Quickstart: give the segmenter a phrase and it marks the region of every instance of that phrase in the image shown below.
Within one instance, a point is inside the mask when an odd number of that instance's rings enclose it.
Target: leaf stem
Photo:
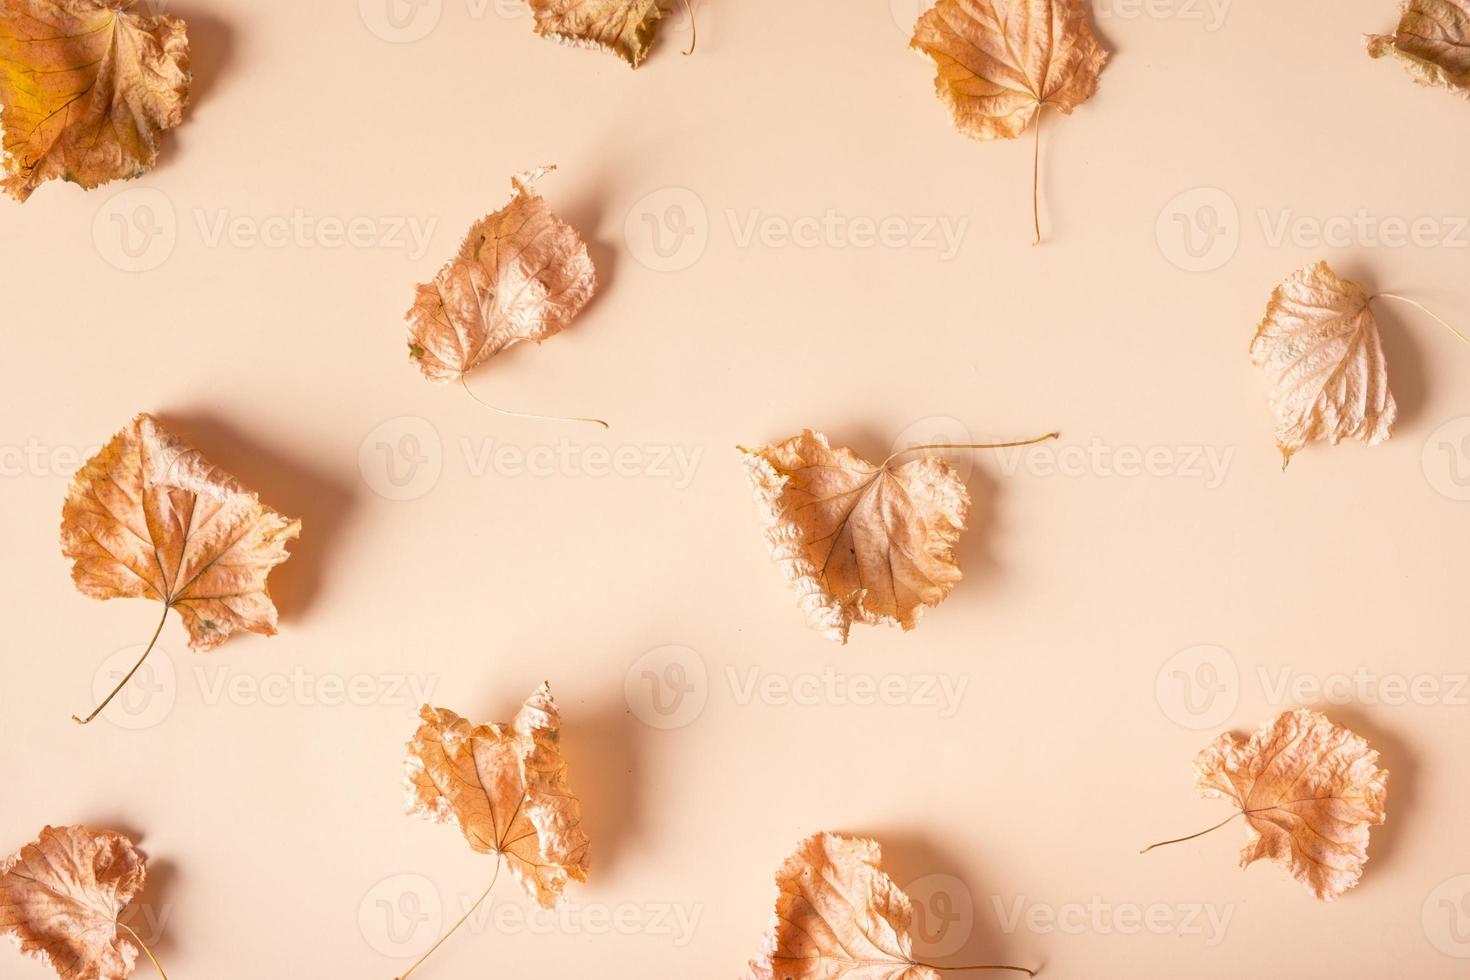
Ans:
[[[168,980],[166,973],[148,946],[136,932],[125,924],[119,921],[116,925],[128,933],[143,951],[155,968],[163,980]]]
[[[1059,438],[1060,432],[1054,432],[1027,440],[981,444],[933,444],[914,446],[899,450],[893,453],[877,468],[881,469],[898,456],[912,452],[932,450],[967,449],[996,449],[1024,447]]]
[[[460,927],[464,924],[489,895],[497,880],[503,861],[503,856],[497,853],[496,866],[489,884],[484,892],[454,926],[446,932],[400,976],[395,980],[405,980]]]
[[[944,972],[952,972],[990,970],[1005,970],[1025,973],[1030,977],[1035,977],[1038,971],[1023,967],[1006,965],[988,964],[957,966],[941,966],[919,961],[912,961],[913,966],[921,967]]]
[[[681,53],[685,56],[693,55],[697,42],[697,25],[693,9],[691,0],[683,0],[684,5],[690,19],[691,31],[691,42],[688,49]]]
[[[1375,298],[1387,298],[1404,302],[1417,308],[1438,322],[1464,343],[1470,346],[1470,337],[1467,336],[1419,302],[1401,295],[1392,293],[1378,293],[1371,297],[1370,301]]]
[[[171,607],[171,603],[165,603],[163,616],[160,620],[157,628],[142,655],[132,668],[106,698],[84,719],[79,718],[75,715],[71,716],[72,720],[81,725],[85,725],[93,721],[128,683],[150,654],[160,634]]]
[[[1139,854],[1144,854],[1156,848],[1171,844],[1178,843],[1194,839],[1209,833],[1222,827],[1239,817],[1245,815],[1247,811],[1239,810],[1221,822],[1203,831],[1188,836],[1156,843],[1140,850]]]
[[[461,376],[460,380],[465,391],[474,401],[491,410],[504,415],[535,420],[561,422],[579,422],[593,424],[605,429],[609,428],[608,423],[600,419],[585,417],[571,417],[553,416],[525,413],[503,409],[486,402],[474,394],[469,387],[465,377]]]
[[[1034,232],[1033,247],[1039,245],[1041,241],[1041,232],[1039,222],[1039,152],[1042,123],[1045,105],[1041,104],[1036,115],[1034,138],[1033,173],[1033,214]]]

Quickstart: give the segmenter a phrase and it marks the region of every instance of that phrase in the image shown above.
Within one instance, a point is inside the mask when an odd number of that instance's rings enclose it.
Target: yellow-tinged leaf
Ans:
[[[133,13],[134,0],[5,0],[0,5],[0,123],[5,191],[23,202],[44,181],[61,178],[90,189],[106,182],[140,176],[156,163],[161,132],[181,124],[190,80],[189,49],[184,22],[176,17]]]
[[[1109,56],[1091,30],[1087,7],[1079,0],[940,0],[917,20],[911,46],[929,56],[936,65],[935,93],[950,108],[956,127],[966,135],[982,140],[1017,137],[1043,106],[1069,114],[1096,91],[1100,71]]]

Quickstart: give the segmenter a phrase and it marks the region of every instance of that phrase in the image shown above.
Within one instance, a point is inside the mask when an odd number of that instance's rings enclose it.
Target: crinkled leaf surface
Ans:
[[[36,839],[0,865],[0,932],[11,936],[24,952],[50,965],[62,980],[122,980],[132,974],[139,949],[118,933],[118,920],[129,902],[142,890],[146,875],[145,862],[128,838],[119,833],[78,826],[56,828],[47,825]]]
[[[939,971],[913,963],[910,927],[913,912],[909,899],[880,868],[881,851],[877,842],[821,832],[803,840],[775,875],[778,891],[775,911],[759,956],[750,963],[749,980],[940,980]]]
[[[489,724],[473,725],[449,709],[424,706],[420,714],[422,722],[408,748],[409,814],[458,826],[474,851],[501,856],[525,893],[547,909],[557,906],[567,880],[587,881],[589,842],[581,827],[581,806],[567,785],[567,765],[558,752],[560,715],[545,683],[525,703],[509,725]]]
[[[410,355],[427,378],[440,383],[459,380],[471,369],[511,345],[526,340],[540,341],[562,330],[590,299],[596,288],[595,272],[585,245],[575,230],[555,216],[544,199],[533,191],[533,183],[550,167],[513,177],[515,195],[509,205],[474,224],[456,256],[443,267],[432,282],[418,285],[414,304],[408,313]]]
[[[73,560],[72,576],[78,590],[94,598],[144,597],[158,600],[179,612],[188,631],[190,648],[208,651],[239,630],[274,635],[278,616],[265,582],[271,569],[289,557],[285,544],[300,533],[300,520],[288,520],[261,504],[257,496],[163,428],[151,415],[141,413],[81,468],[72,481],[62,510],[61,539],[63,553]]]
[[[1297,709],[1264,724],[1246,742],[1230,732],[1222,735],[1195,758],[1196,784],[1203,796],[1229,800],[1242,810],[1248,823],[1248,840],[1239,858],[1242,868],[1263,857],[1280,862],[1317,898],[1329,902],[1358,883],[1367,855],[1370,827],[1384,823],[1387,771],[1378,767],[1378,755],[1362,738],[1312,710]]]
[[[1417,82],[1424,85],[1446,88],[1470,100],[1470,0],[1405,0],[1400,22],[1393,35],[1370,35],[1365,40],[1368,52],[1374,58],[1391,56],[1397,59]]]
[[[970,500],[962,479],[946,461],[937,457],[919,457],[897,465],[873,465],[845,448],[833,448],[824,434],[807,430],[783,442],[756,450],[743,450],[746,474],[759,506],[765,537],[811,626],[827,637],[845,643],[852,623],[890,623],[912,630],[924,608],[937,605],[961,578],[954,549],[966,522]]]
[[[1087,7],[1078,0],[940,0],[917,20],[910,46],[932,58],[936,66],[935,93],[950,109],[956,127],[966,135],[983,141],[1020,135],[1043,105],[1068,114],[1094,94],[1107,54],[1091,29]]]
[[[616,54],[635,69],[643,61],[652,45],[663,12],[656,0],[529,0],[537,34],[574,45],[602,49]]]
[[[89,189],[112,180],[135,177],[149,170],[156,162],[161,132],[181,124],[190,80],[189,49],[184,22],[176,17],[133,13],[133,0],[4,0],[0,7],[0,126],[3,130],[3,187],[22,202],[43,182],[61,177]]]
[[[1372,446],[1389,438],[1398,411],[1388,383],[1387,364],[1368,296],[1356,283],[1338,277],[1324,261],[1294,273],[1274,291],[1251,346],[1252,362],[1266,371],[1271,381],[1270,404],[1276,419],[1276,440],[1286,462],[1310,441],[1325,439],[1335,444],[1346,438],[1360,438]]]

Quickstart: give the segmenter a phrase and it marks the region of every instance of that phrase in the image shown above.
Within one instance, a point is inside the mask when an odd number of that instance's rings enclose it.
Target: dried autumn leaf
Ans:
[[[190,80],[189,48],[184,21],[173,16],[133,14],[134,0],[8,0],[0,5],[0,129],[3,133],[4,188],[22,202],[43,182],[60,177],[90,189],[112,180],[136,177],[150,170],[156,161],[161,132],[181,124]]]
[[[137,416],[78,471],[71,482],[62,511],[61,542],[63,553],[73,560],[72,577],[78,590],[95,599],[144,597],[164,604],[159,632],[170,608],[178,611],[188,632],[191,649],[207,652],[238,631],[275,635],[277,614],[265,581],[272,568],[289,558],[285,543],[299,535],[300,520],[288,520],[261,504],[260,499],[144,413]]]
[[[1039,160],[1040,110],[1049,107],[1068,115],[1095,93],[1108,54],[1091,29],[1087,7],[1079,0],[940,0],[917,20],[910,47],[927,55],[936,65],[935,93],[949,108],[958,131],[977,140],[1011,139],[1020,135],[1035,116]],[[1033,175],[1033,209],[1038,243],[1041,236]]]
[[[959,446],[915,446],[892,454],[876,467],[846,448],[833,449],[825,435],[809,429],[781,443],[754,450],[741,448],[746,476],[753,490],[767,542],[811,627],[826,637],[845,644],[852,623],[900,625],[904,630],[914,629],[924,608],[938,605],[961,578],[954,549],[965,523],[970,501],[963,481],[949,464],[939,457],[923,457],[895,466],[889,465],[901,454],[926,450],[1022,447],[1058,437],[1056,432],[1027,441]]]
[[[1273,384],[1269,400],[1276,419],[1276,440],[1285,464],[1310,441],[1327,438],[1333,445],[1345,438],[1361,438],[1372,446],[1389,438],[1398,411],[1388,384],[1387,367],[1369,297],[1356,283],[1339,278],[1324,261],[1294,273],[1274,291],[1251,345],[1252,363],[1266,370]]]
[[[575,230],[554,215],[544,199],[533,190],[534,181],[552,168],[541,168],[512,178],[515,195],[510,204],[473,225],[457,255],[440,270],[433,282],[417,285],[415,303],[408,313],[410,355],[428,380],[444,383],[461,380],[468,371],[508,347],[523,340],[541,341],[565,328],[592,296],[596,287],[595,272],[584,243]]]
[[[910,900],[880,868],[881,852],[877,842],[820,832],[802,841],[776,874],[778,894],[772,921],[758,957],[750,963],[748,980],[834,980],[839,977],[869,980],[940,980],[940,970],[1010,970],[1035,975],[1022,967],[991,965],[942,968],[913,960],[910,930],[913,915]]]
[[[1375,59],[1387,56],[1396,57],[1418,84],[1445,88],[1470,100],[1470,3],[1465,0],[1405,0],[1399,25],[1393,35],[1368,35],[1364,40],[1369,55]]]
[[[828,638],[845,643],[852,623],[899,624],[906,630],[914,628],[923,609],[938,605],[961,578],[954,549],[965,526],[970,500],[964,482],[944,459],[928,455],[897,465],[873,465],[846,448],[832,448],[826,436],[809,429],[783,442],[756,450],[742,450],[747,479],[752,486],[770,551],[795,593],[810,626]]]
[[[545,682],[527,699],[510,724],[472,724],[449,709],[422,706],[420,725],[407,747],[408,814],[457,826],[474,851],[497,856],[495,874],[481,901],[490,893],[503,862],[524,892],[544,908],[556,908],[568,880],[587,881],[590,842],[581,828],[581,805],[567,785],[568,766],[559,753],[560,714]],[[401,977],[406,977],[446,938],[447,934]]]
[[[1230,732],[1222,735],[1194,759],[1196,786],[1204,797],[1230,800],[1240,811],[1211,830],[1243,815],[1248,823],[1247,842],[1239,857],[1242,869],[1264,857],[1279,862],[1318,899],[1329,902],[1358,883],[1366,860],[1370,827],[1383,824],[1388,771],[1378,768],[1378,755],[1363,738],[1308,709],[1296,709],[1264,724],[1246,742]]]
[[[537,34],[577,46],[601,49],[616,54],[634,68],[638,67],[650,50],[663,12],[656,0],[529,0]]]
[[[49,965],[62,980],[122,980],[132,974],[139,947],[153,960],[153,956],[137,935],[119,920],[125,908],[142,889],[147,874],[144,860],[124,834],[78,826],[56,828],[47,825],[37,839],[0,864],[0,933],[9,934],[21,951]]]

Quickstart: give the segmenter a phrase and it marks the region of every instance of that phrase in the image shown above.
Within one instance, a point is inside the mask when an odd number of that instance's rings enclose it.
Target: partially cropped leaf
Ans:
[[[513,177],[514,197],[508,205],[474,224],[460,249],[431,282],[418,285],[414,303],[408,314],[410,355],[427,378],[440,383],[461,380],[468,371],[509,346],[525,340],[541,341],[565,328],[594,294],[597,278],[585,244],[574,229],[554,215],[545,200],[533,190],[533,184],[549,167]]]
[[[537,34],[574,45],[611,51],[635,69],[643,61],[652,45],[663,12],[657,0],[529,0]]]
[[[1346,438],[1362,439],[1371,445],[1389,439],[1398,411],[1388,383],[1387,365],[1368,295],[1355,283],[1338,277],[1324,261],[1294,273],[1274,291],[1250,348],[1253,363],[1267,372],[1272,384],[1270,403],[1276,418],[1276,440],[1285,463],[1310,441],[1325,439],[1335,444]]]
[[[873,465],[846,448],[833,448],[822,433],[806,431],[776,445],[743,452],[746,475],[755,493],[766,539],[811,626],[826,637],[845,643],[852,623],[895,624],[912,630],[924,608],[936,606],[962,577],[954,550],[966,521],[970,501],[963,480],[941,457],[925,456],[895,465]]]
[[[914,960],[910,932],[913,915],[911,901],[880,868],[881,852],[877,842],[821,832],[803,840],[778,871],[776,907],[759,956],[750,962],[748,980],[940,980],[940,969]],[[1008,970],[1033,974],[1028,968],[990,965],[965,967],[972,970]]]
[[[37,839],[0,864],[0,934],[8,934],[24,952],[49,965],[62,980],[123,980],[131,975],[140,949],[120,932],[120,918],[125,908],[142,889],[146,876],[145,861],[127,837],[116,832],[77,826],[56,828],[47,825]]]
[[[1364,38],[1368,52],[1372,58],[1395,57],[1418,83],[1448,89],[1463,98],[1470,99],[1470,0],[1404,0],[1400,23],[1392,35],[1370,35]]]
[[[149,414],[140,414],[82,467],[72,480],[63,508],[61,530],[62,552],[73,561],[72,576],[78,590],[95,599],[142,597],[155,600],[179,612],[188,631],[190,648],[200,652],[212,649],[238,630],[273,636],[278,616],[265,583],[270,570],[289,557],[285,544],[300,533],[300,520],[287,520],[262,504],[257,496],[170,433]]]
[[[134,0],[3,0],[0,4],[0,128],[3,132],[3,186],[22,202],[44,181],[60,178],[91,188],[110,181],[140,176],[156,163],[161,133],[182,123],[190,79],[189,47],[184,22],[177,17],[134,13]]]
[[[448,709],[423,706],[420,715],[422,722],[408,747],[407,768],[410,814],[458,826],[473,850],[502,858],[524,892],[546,909],[557,906],[567,880],[587,881],[589,842],[581,827],[581,806],[567,785],[567,765],[558,750],[560,714],[545,683],[524,704],[511,723],[474,725]]]
[[[1229,800],[1246,816],[1248,841],[1240,856],[1241,868],[1265,857],[1280,863],[1317,898],[1329,902],[1358,883],[1366,860],[1370,827],[1384,823],[1387,771],[1378,767],[1378,755],[1362,738],[1312,710],[1296,709],[1264,724],[1246,741],[1229,732],[1221,736],[1194,759],[1195,778],[1201,796]]]
[[[965,135],[982,140],[1018,137],[1044,105],[1068,114],[1096,92],[1100,71],[1108,56],[1091,29],[1087,7],[1079,0],[940,0],[917,20],[911,46],[929,56],[936,66],[935,92],[950,109],[956,126]]]
[[[1019,136],[1035,117],[1037,166],[1033,167],[1033,214],[1036,245],[1042,239],[1037,201],[1041,110],[1049,107],[1068,115],[1095,93],[1108,54],[1091,30],[1088,5],[1081,0],[940,0],[917,20],[910,46],[928,56],[936,64],[935,93],[949,107],[955,127],[963,134],[978,140],[1010,139]]]

